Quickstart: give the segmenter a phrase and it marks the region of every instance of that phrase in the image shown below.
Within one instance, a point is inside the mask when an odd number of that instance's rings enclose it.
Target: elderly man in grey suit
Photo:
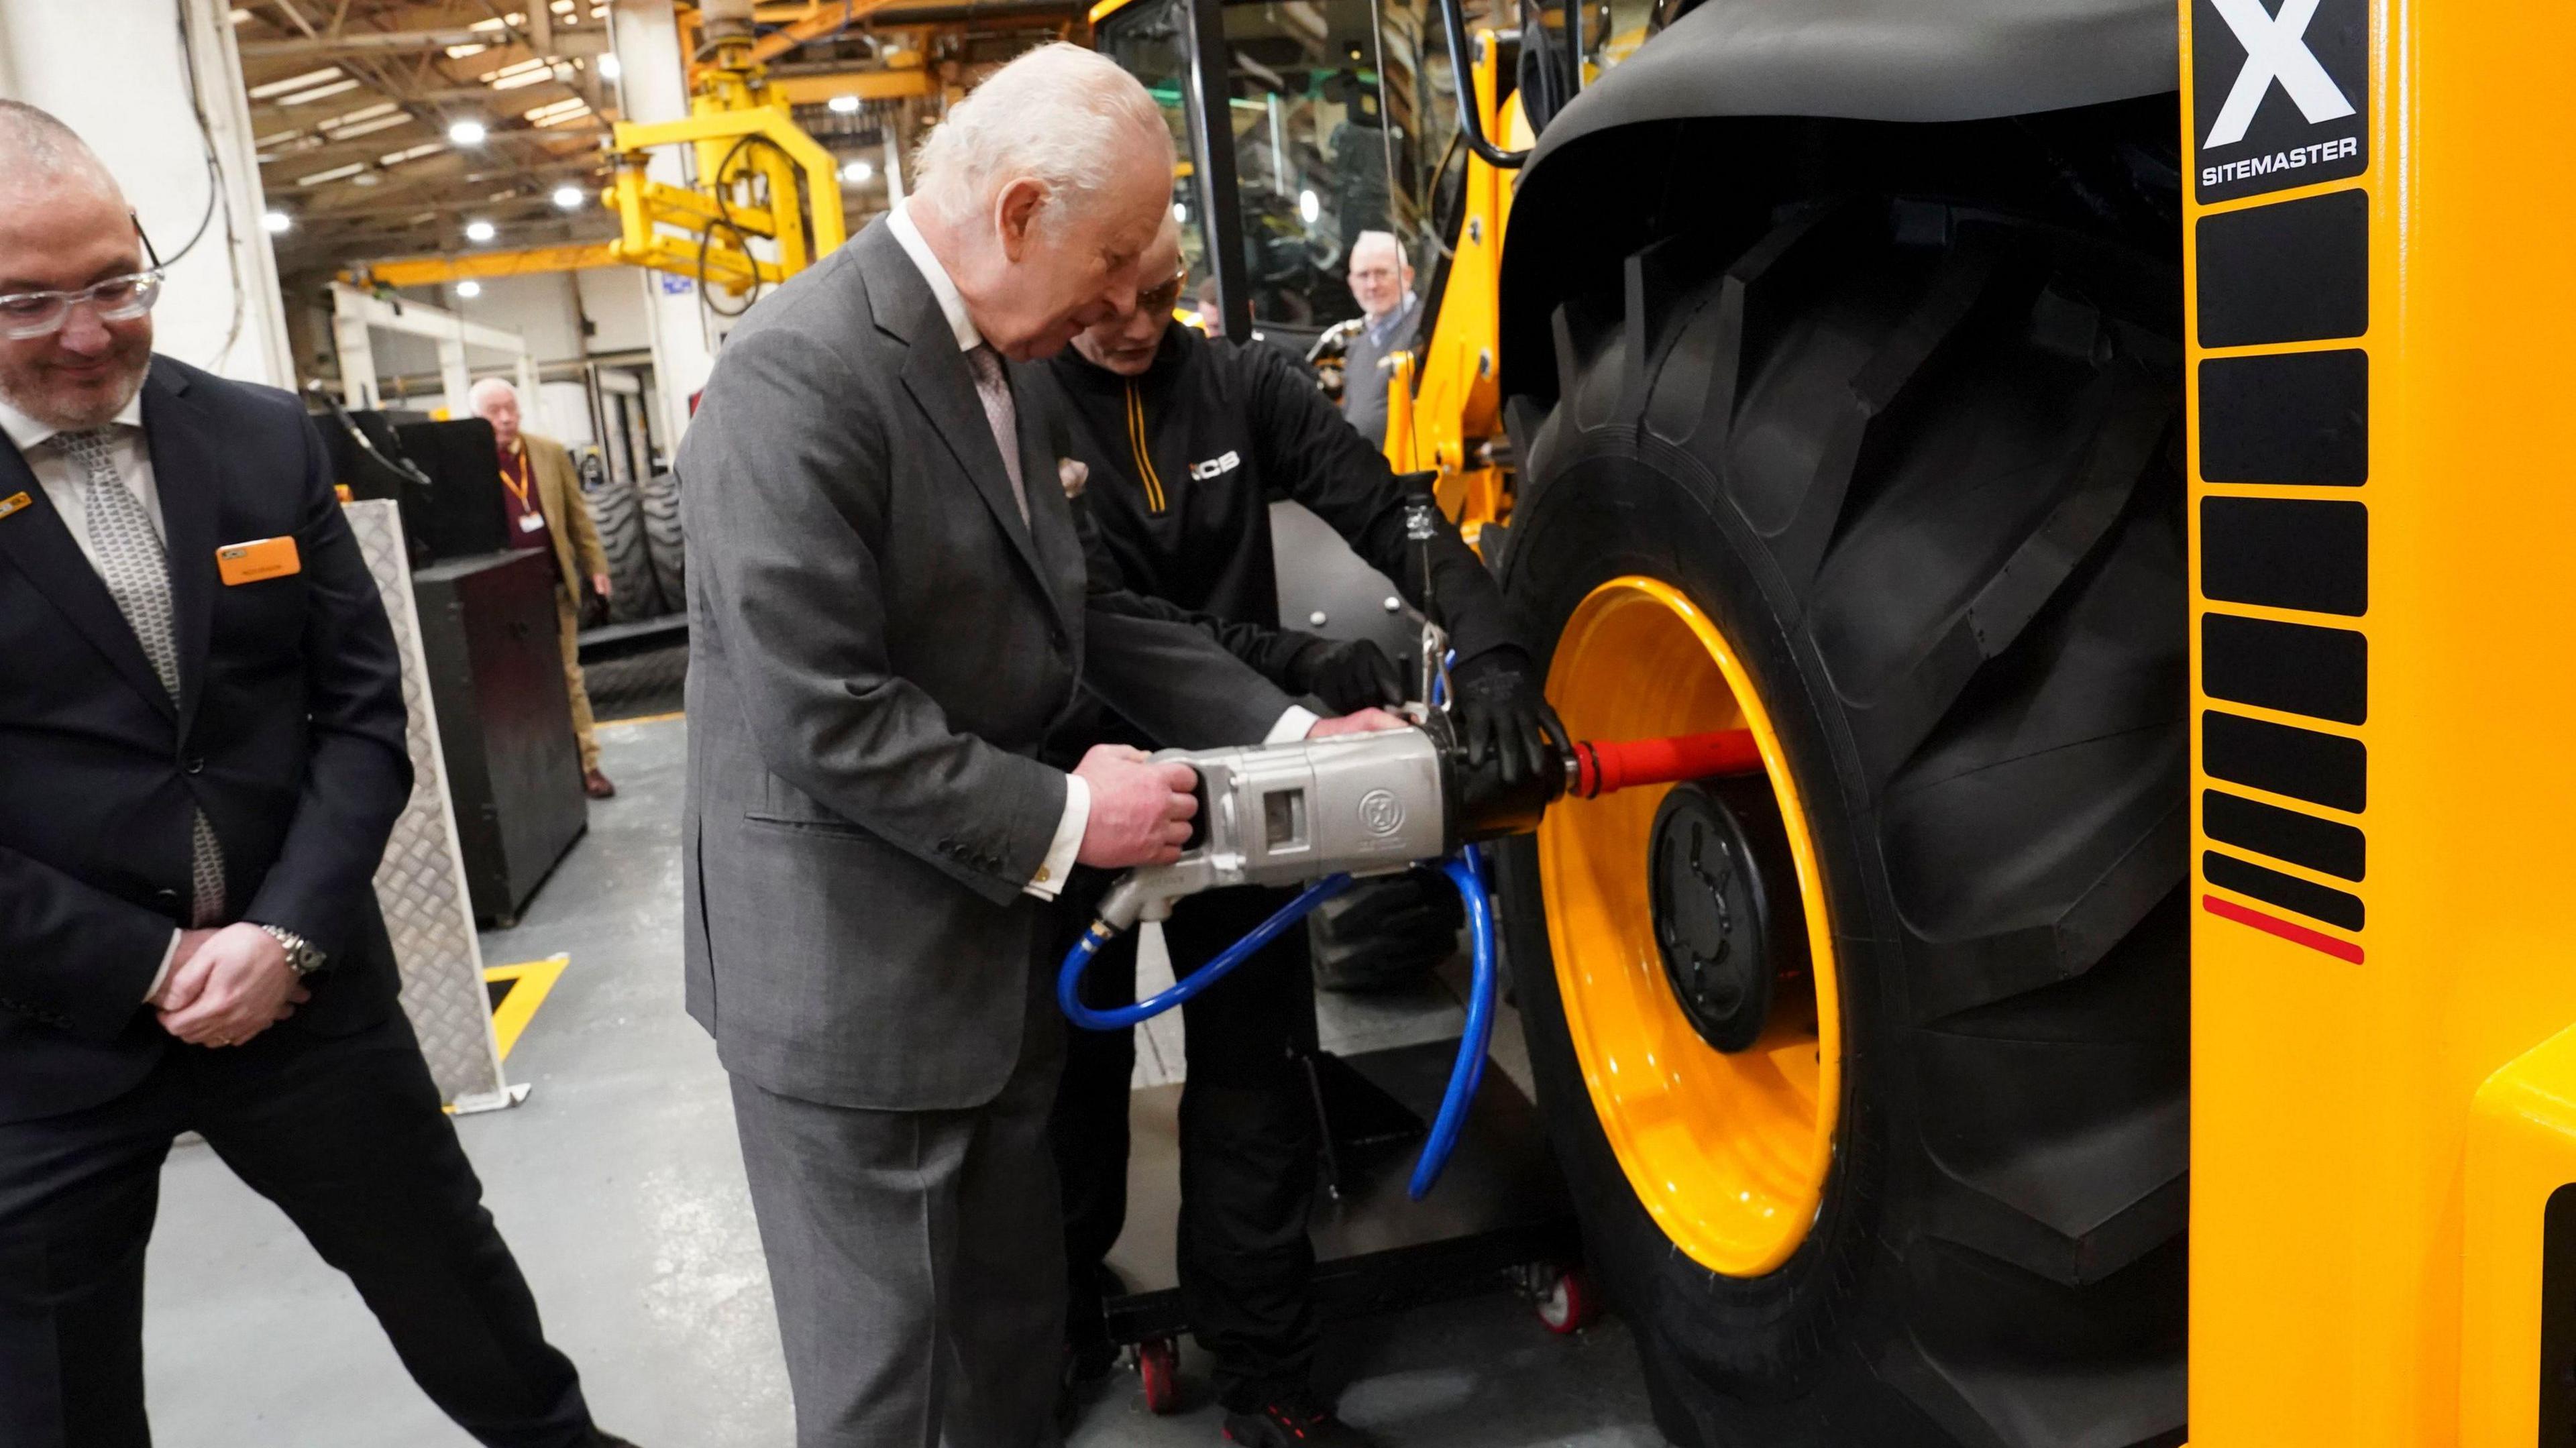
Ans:
[[[1193,812],[1190,771],[1120,748],[1094,748],[1068,776],[1033,757],[1079,687],[1093,688],[1157,737],[1181,744],[1241,742],[1395,724],[1384,715],[1320,722],[1196,633],[1088,584],[1078,523],[1036,419],[1022,414],[1009,369],[1136,305],[1138,263],[1167,205],[1173,157],[1165,125],[1142,87],[1097,54],[1057,44],[1019,58],[950,112],[923,150],[913,199],[762,302],[729,338],[678,459],[691,552],[690,768],[684,829],[687,1001],[731,1074],[740,1140],[782,1329],[802,1448],[1021,1448],[1047,1437],[1061,1326],[1061,1240],[1045,1127],[1062,1040],[1040,951],[1048,905],[1076,863],[1110,869],[1175,858]]]

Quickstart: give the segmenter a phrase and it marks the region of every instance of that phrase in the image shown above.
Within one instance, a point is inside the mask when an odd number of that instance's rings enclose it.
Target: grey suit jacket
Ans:
[[[1023,407],[1019,443],[1032,517],[1024,527],[966,364],[926,282],[881,221],[764,299],[729,337],[677,459],[690,564],[689,774],[683,825],[686,1001],[730,1070],[775,1093],[849,1108],[922,1109],[978,1106],[1001,1090],[1018,1050],[1048,907],[1024,893],[1062,817],[1066,777],[1032,757],[1084,681],[1161,738],[1192,746],[1258,740],[1291,701],[1191,627],[1151,617],[1126,596],[1090,587],[1081,537],[1031,407]]]

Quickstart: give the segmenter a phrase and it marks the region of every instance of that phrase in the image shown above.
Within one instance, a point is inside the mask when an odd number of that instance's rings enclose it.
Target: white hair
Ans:
[[[1170,155],[1170,132],[1152,98],[1135,78],[1096,52],[1059,41],[1028,51],[999,69],[948,112],[920,146],[914,163],[921,190],[934,194],[950,186],[949,201],[982,205],[1004,184],[1023,177],[1038,179],[1049,188],[1048,210],[1102,191],[1123,159],[1135,157],[1137,145],[1158,145],[1166,158]]]
[[[1354,265],[1363,251],[1380,246],[1393,253],[1400,269],[1410,264],[1410,259],[1397,237],[1389,231],[1372,229],[1361,231],[1351,244],[1349,255]]]
[[[485,377],[474,382],[469,389],[469,405],[478,409],[486,398],[505,394],[514,402],[519,401],[518,389],[510,381],[499,377]]]

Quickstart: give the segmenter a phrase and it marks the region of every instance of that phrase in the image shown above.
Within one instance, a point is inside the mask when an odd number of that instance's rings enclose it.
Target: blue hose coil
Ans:
[[[1481,1082],[1491,1036],[1496,988],[1494,929],[1480,856],[1472,846],[1442,864],[1443,872],[1461,893],[1469,925],[1472,972],[1466,1027],[1441,1105],[1407,1188],[1412,1199],[1421,1200],[1436,1183],[1455,1148],[1469,1108]],[[1329,898],[1348,888],[1353,879],[1345,873],[1322,878],[1209,962],[1154,996],[1130,1005],[1095,1010],[1080,1000],[1080,983],[1090,963],[1114,932],[1097,920],[1068,951],[1060,968],[1056,995],[1061,1011],[1076,1025],[1094,1032],[1129,1028],[1168,1011],[1212,986]]]

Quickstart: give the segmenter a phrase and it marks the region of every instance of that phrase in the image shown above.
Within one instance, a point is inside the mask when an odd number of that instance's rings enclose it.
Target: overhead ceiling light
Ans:
[[[471,279],[465,279],[456,283],[454,290],[459,298],[470,300],[480,296],[482,289],[478,281]]]
[[[454,145],[472,147],[484,144],[488,136],[487,127],[480,121],[466,119],[451,123],[447,133],[449,139]]]
[[[553,202],[560,209],[567,211],[577,210],[584,204],[585,194],[579,187],[567,184],[557,188],[552,195]]]
[[[827,108],[833,113],[847,115],[856,113],[861,107],[861,99],[852,93],[832,96],[827,103]]]
[[[1298,203],[1298,211],[1302,220],[1309,225],[1316,223],[1320,214],[1320,199],[1315,191],[1309,189],[1301,191]]]
[[[475,220],[468,223],[464,230],[464,234],[469,241],[477,243],[491,242],[498,232],[493,223],[487,220]]]
[[[873,177],[873,166],[868,160],[861,158],[851,160],[844,165],[840,174],[844,182],[850,184],[864,184]]]
[[[622,65],[616,54],[604,53],[597,57],[596,64],[597,73],[601,78],[612,81],[618,80],[622,73]]]
[[[270,209],[264,213],[262,220],[265,231],[273,235],[285,233],[293,227],[293,219],[289,214],[281,210]]]
[[[1171,207],[1174,220],[1178,223],[1186,224],[1188,220],[1188,211],[1185,203],[1176,200]]]
[[[324,82],[340,78],[345,74],[340,67],[332,65],[249,88],[248,95],[255,100],[266,100],[279,95],[311,88]]]

